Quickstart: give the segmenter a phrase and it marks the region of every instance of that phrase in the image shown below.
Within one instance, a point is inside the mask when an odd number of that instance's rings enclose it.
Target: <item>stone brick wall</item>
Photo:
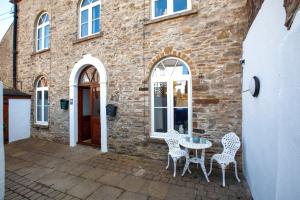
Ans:
[[[13,86],[12,60],[12,50],[13,30],[13,25],[11,25],[4,36],[3,37],[0,43],[0,81],[2,81],[4,85],[5,88],[12,88]]]
[[[169,56],[175,56],[179,57],[188,63],[192,73],[193,95],[193,127],[204,129],[214,144],[212,151],[220,150],[220,139],[226,132],[235,131],[241,138],[241,78],[241,67],[239,63],[242,53],[241,45],[248,28],[248,22],[247,1],[233,0],[192,0],[193,10],[182,14],[164,18],[160,20],[150,20],[150,1],[138,0],[134,1],[102,0],[102,13],[101,17],[102,31],[101,36],[85,41],[77,41],[78,29],[78,0],[72,0],[68,1],[50,0],[38,1],[28,0],[19,2],[18,47],[18,73],[19,89],[32,94],[34,102],[34,84],[37,77],[44,75],[49,79],[49,96],[50,106],[48,127],[41,127],[34,125],[34,117],[32,113],[32,132],[33,136],[61,142],[68,143],[69,116],[68,111],[60,110],[59,99],[68,98],[69,93],[68,82],[71,71],[75,63],[81,59],[83,55],[88,53],[97,58],[103,63],[108,73],[108,102],[118,106],[118,117],[108,120],[109,150],[117,152],[144,156],[161,159],[166,159],[166,145],[153,141],[149,138],[150,128],[150,112],[149,77],[154,64],[164,57]],[[35,23],[38,16],[43,11],[49,12],[51,29],[50,50],[42,53],[34,53],[34,42]]]

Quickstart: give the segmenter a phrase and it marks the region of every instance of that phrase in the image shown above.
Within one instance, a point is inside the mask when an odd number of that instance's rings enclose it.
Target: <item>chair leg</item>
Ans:
[[[174,177],[176,177],[176,167],[177,159],[174,159],[173,157],[174,170],[173,178]]]
[[[222,171],[222,186],[225,187],[225,171],[226,165],[221,165]]]
[[[170,156],[168,153],[168,163],[166,167],[167,170],[169,168]]]
[[[237,169],[237,163],[238,162],[234,161],[235,169],[235,175],[238,182],[240,182],[240,180],[238,176]]]
[[[212,168],[213,158],[212,156],[210,163],[210,170],[208,174],[209,177],[212,171]]]

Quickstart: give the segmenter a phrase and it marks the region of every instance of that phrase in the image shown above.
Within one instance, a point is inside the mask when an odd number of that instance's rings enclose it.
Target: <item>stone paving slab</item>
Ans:
[[[166,161],[154,160],[139,157],[109,153],[103,154],[97,149],[80,145],[74,148],[64,145],[36,139],[29,139],[6,145],[5,144],[6,164],[6,190],[5,199],[21,200],[25,199],[52,200],[75,200],[84,199],[93,200],[104,199],[133,200],[137,199],[146,200],[160,200],[164,199],[168,200],[211,199],[252,199],[247,184],[240,174],[241,184],[235,180],[233,171],[228,170],[226,173],[226,188],[221,187],[221,177],[219,169],[214,169],[213,174],[209,177],[210,183],[206,182],[202,172],[195,165],[191,166],[192,174],[186,174],[183,178],[179,175],[184,165],[184,160],[178,163],[177,172],[177,177],[172,177],[172,167],[168,170],[165,169]]]

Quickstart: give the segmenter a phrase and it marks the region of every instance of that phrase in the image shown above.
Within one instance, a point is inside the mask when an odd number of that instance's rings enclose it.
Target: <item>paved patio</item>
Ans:
[[[219,170],[214,170],[212,175],[209,177],[211,182],[207,183],[204,177],[200,171],[196,166],[191,166],[192,175],[188,174],[182,178],[179,174],[183,168],[184,161],[179,164],[176,178],[172,178],[172,169],[165,170],[166,162],[110,153],[102,154],[96,149],[83,146],[78,146],[74,148],[64,145],[36,139],[28,139],[5,146],[6,156],[6,192],[5,199],[21,200],[20,199],[42,200],[46,199],[65,200],[85,199],[92,200],[104,199],[111,200],[117,199],[122,200],[151,200],[162,199],[183,200],[194,199],[198,200],[203,199],[251,199],[251,195],[248,191],[248,187],[241,174],[241,184],[236,181],[232,172],[227,171],[227,185],[224,189],[219,185],[221,184]]]

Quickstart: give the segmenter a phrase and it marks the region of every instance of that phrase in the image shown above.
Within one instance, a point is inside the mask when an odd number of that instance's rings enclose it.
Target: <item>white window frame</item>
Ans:
[[[35,123],[38,125],[42,125],[46,126],[48,125],[49,117],[49,93],[48,87],[38,87],[38,85],[42,78],[44,78],[45,77],[40,77],[36,84],[35,102]],[[45,104],[44,99],[45,91],[47,91],[48,93],[48,121],[45,121],[44,117],[44,110]],[[39,121],[38,120],[37,118],[38,114],[38,109],[37,100],[39,90],[41,93],[41,119],[43,120]]]
[[[83,38],[98,34],[101,32],[101,0],[97,1],[86,6],[82,7],[82,4],[84,0],[82,0],[80,5],[79,14],[79,18],[78,22],[79,26],[79,33],[78,37],[81,38]],[[93,7],[100,5],[99,21],[99,32],[93,33],[92,32],[92,26],[93,22],[92,15],[92,11]],[[88,10],[88,34],[85,36],[81,36],[81,31],[82,33],[81,26],[81,16],[82,11],[86,11],[84,10]]]
[[[155,13],[155,1],[157,0],[151,0],[151,18],[154,19],[155,19],[171,15],[179,13],[185,12],[192,9],[192,7],[191,0],[187,0],[187,9],[175,12],[173,10],[174,7],[173,0],[167,0],[167,13],[165,15],[157,16],[156,18]]]
[[[169,131],[174,129],[174,105],[173,96],[174,98],[173,89],[173,81],[188,81],[188,134],[181,134],[182,137],[188,136],[192,136],[192,81],[191,72],[188,64],[179,58],[175,57],[168,57],[159,61],[155,66],[152,71],[151,78],[151,84],[150,82],[151,90],[151,130],[150,137],[156,139],[163,139],[166,137],[167,133],[157,132],[154,131],[154,83],[161,82],[167,82],[167,115],[168,131]],[[167,77],[162,78],[162,77],[157,78],[153,77],[153,73],[154,73],[156,67],[161,63],[169,59],[175,59],[184,63],[188,70],[189,70],[189,74],[187,75],[183,75],[175,77],[170,76],[170,79],[166,78]]]
[[[44,50],[49,49],[50,39],[50,21],[49,14],[47,12],[43,12],[45,13],[42,13],[37,21],[36,36],[36,51],[38,52]],[[49,47],[45,48],[45,27],[48,26],[49,24],[49,29],[48,42],[48,46]],[[39,40],[38,33],[39,29],[42,29],[42,35],[41,37],[42,41],[42,46],[40,50],[39,48]],[[41,21],[42,15],[43,17],[46,13],[48,16],[48,20],[47,22],[43,22],[40,26],[39,23],[40,19]]]

